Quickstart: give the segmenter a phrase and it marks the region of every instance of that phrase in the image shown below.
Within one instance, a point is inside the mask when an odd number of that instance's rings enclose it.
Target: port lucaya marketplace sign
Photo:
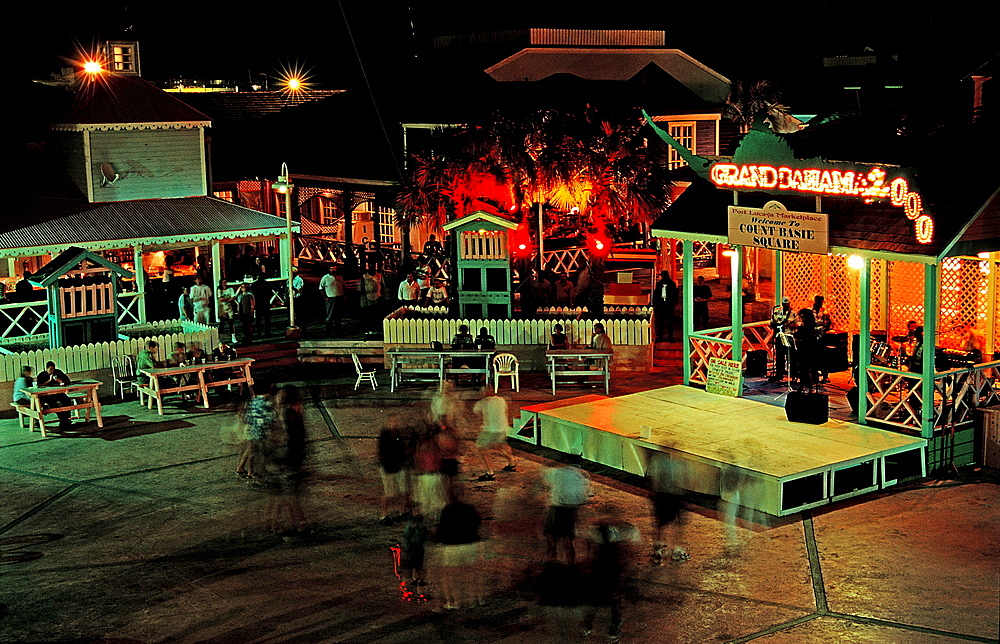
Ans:
[[[756,208],[733,206],[728,206],[728,244],[784,251],[818,254],[825,254],[829,253],[828,233],[829,227],[827,214],[789,211],[778,201],[770,201],[762,208]]]

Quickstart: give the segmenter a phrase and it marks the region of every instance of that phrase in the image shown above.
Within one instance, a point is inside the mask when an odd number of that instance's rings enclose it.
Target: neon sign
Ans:
[[[877,166],[866,172],[844,171],[828,169],[777,167],[766,165],[743,165],[720,163],[711,166],[710,179],[716,186],[724,187],[801,192],[815,194],[851,196],[862,199],[867,202],[888,199],[893,206],[903,208],[906,217],[914,222],[917,243],[926,244],[932,242],[934,225],[933,218],[922,211],[922,200],[920,194],[910,190],[906,178],[898,177],[888,181],[886,172]]]

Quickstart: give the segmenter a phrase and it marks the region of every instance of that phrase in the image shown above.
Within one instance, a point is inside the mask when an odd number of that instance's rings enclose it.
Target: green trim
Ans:
[[[683,239],[682,244],[682,325],[683,342],[682,351],[683,377],[685,385],[691,386],[690,338],[694,332],[693,327],[693,244],[691,239]]]
[[[938,268],[936,264],[924,266],[924,314],[923,318],[924,334],[921,397],[923,402],[921,410],[921,435],[924,439],[933,437],[934,425],[935,357],[935,340],[937,333],[937,321],[939,296],[938,291]]]
[[[871,319],[870,301],[871,297],[871,258],[866,257],[862,268],[859,272],[860,287],[859,294],[861,304],[860,321],[859,356],[854,357],[859,364],[856,385],[858,389],[858,423],[867,425],[868,398],[868,386],[867,369],[870,363]]]
[[[716,243],[728,243],[728,236],[724,235],[709,234],[685,232],[674,231],[663,229],[651,229],[651,234],[655,237],[674,239],[709,242]]]
[[[980,207],[976,212],[956,233],[952,239],[941,251],[938,257],[938,261],[943,261],[944,258],[949,256],[950,252],[961,239],[967,231],[970,226],[974,223],[990,203],[997,199],[1000,194],[1000,188],[998,188]]]

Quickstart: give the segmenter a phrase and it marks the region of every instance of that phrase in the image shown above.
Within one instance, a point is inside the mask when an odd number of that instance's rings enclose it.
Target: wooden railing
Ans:
[[[0,339],[9,339],[18,337],[42,335],[48,333],[48,306],[45,300],[33,302],[6,304],[0,306]]]
[[[0,355],[0,380],[11,381],[20,376],[21,369],[25,365],[34,367],[36,374],[42,370],[46,362],[51,361],[66,373],[77,373],[110,368],[111,357],[123,355],[136,356],[150,339],[159,342],[161,359],[168,354],[175,342],[183,342],[189,346],[198,342],[203,349],[208,350],[218,343],[218,330],[211,327],[194,323],[184,323],[184,332],[162,333],[166,328],[179,326],[181,321],[172,320],[143,325],[145,333],[141,337],[109,342],[55,348]]]
[[[704,330],[690,334],[688,358],[691,362],[691,383],[706,384],[709,361],[712,357],[732,360],[732,329],[728,327]],[[743,325],[742,357],[752,350],[766,350],[773,361],[774,355],[772,343],[773,332],[768,321],[762,321]]]
[[[933,426],[935,430],[951,426],[960,427],[973,423],[975,409],[997,404],[1000,400],[996,387],[997,376],[1000,360],[967,368],[938,372],[934,375]],[[921,432],[923,403],[922,392],[922,374],[880,366],[870,366],[868,370],[869,384],[867,420]]]

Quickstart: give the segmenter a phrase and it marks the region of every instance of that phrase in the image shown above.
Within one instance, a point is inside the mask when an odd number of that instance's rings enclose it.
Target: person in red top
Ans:
[[[435,524],[447,500],[445,494],[445,475],[441,473],[442,457],[438,439],[439,427],[428,424],[419,433],[414,454],[414,471],[415,477],[413,500],[419,512],[424,515],[429,524]]]

